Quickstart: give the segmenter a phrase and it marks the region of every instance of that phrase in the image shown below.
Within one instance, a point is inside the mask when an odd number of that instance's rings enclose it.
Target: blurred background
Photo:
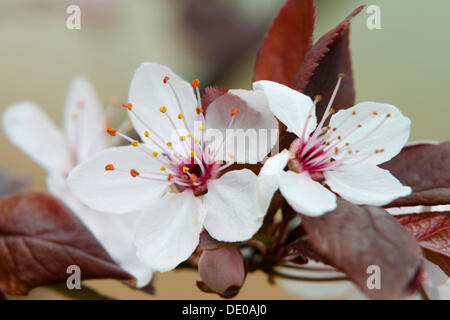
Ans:
[[[97,89],[105,107],[116,101],[126,101],[129,82],[136,68],[144,61],[153,61],[168,65],[183,78],[190,79],[198,77],[203,85],[213,84],[229,88],[250,88],[257,51],[265,32],[284,0],[1,0],[0,5],[0,113],[11,103],[26,100],[33,101],[42,107],[57,124],[61,124],[62,108],[67,88],[71,79],[78,75],[88,78]],[[450,64],[447,59],[450,55],[450,0],[434,0],[431,7],[430,2],[405,0],[337,1],[316,0],[317,14],[315,35],[316,39],[336,25],[360,4],[377,5],[381,8],[381,29],[369,30],[365,24],[369,15],[364,11],[352,22],[351,43],[357,102],[369,100],[394,104],[413,120],[411,140],[449,140]],[[154,297],[128,288],[116,281],[108,280],[87,281],[86,286],[115,298],[157,299],[216,298],[196,290],[195,282],[200,277],[193,271],[174,271],[157,275],[155,282],[157,292]],[[262,273],[250,274],[238,298],[247,299],[297,299],[315,295],[320,289],[307,283],[270,284]],[[11,144],[0,130],[0,170],[27,178],[31,181],[28,190],[45,190],[45,172]],[[65,26],[68,15],[65,8],[76,3],[81,9],[81,30],[70,30]],[[32,291],[29,297],[34,299],[65,298],[58,288],[40,288]],[[349,283],[333,297],[358,297]]]

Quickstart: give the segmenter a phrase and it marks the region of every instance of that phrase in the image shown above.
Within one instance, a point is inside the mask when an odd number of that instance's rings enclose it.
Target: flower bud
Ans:
[[[216,293],[225,298],[232,298],[238,293],[245,279],[247,271],[246,268],[245,261],[239,249],[235,247],[224,247],[214,250],[206,250],[201,253],[198,263],[198,270],[202,281],[198,281],[197,285],[203,292]]]

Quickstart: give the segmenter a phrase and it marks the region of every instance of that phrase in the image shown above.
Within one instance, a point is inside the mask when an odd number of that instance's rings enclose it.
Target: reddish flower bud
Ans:
[[[238,293],[244,282],[247,273],[245,261],[239,249],[235,247],[224,247],[214,250],[206,250],[201,253],[198,263],[198,270],[202,281],[197,281],[197,286],[204,292],[216,293],[225,298],[232,298]]]

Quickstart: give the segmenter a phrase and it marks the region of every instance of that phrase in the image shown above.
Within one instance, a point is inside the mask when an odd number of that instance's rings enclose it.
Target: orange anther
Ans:
[[[203,113],[205,111],[203,109],[198,106],[197,108],[196,106],[196,110],[197,114]]]
[[[200,86],[200,82],[199,79],[195,79],[191,81],[193,82],[191,83],[193,88],[198,88]]]
[[[233,108],[231,111],[231,116],[233,116],[237,114],[238,112],[239,114],[239,109],[237,108]]]
[[[111,135],[111,136],[115,136],[117,132],[117,130],[113,128],[107,128],[107,133]]]
[[[167,83],[167,82],[170,78],[167,76],[166,75],[163,79],[163,82],[166,83]]]
[[[125,103],[122,105],[125,109],[126,107],[130,112],[132,108],[132,104],[130,103]]]
[[[130,173],[132,177],[136,177],[140,174],[137,170],[133,169],[132,170],[131,168]]]
[[[108,164],[105,166],[105,170],[108,171],[113,171],[114,169],[114,168],[113,164]]]
[[[195,174],[191,174],[190,177],[190,182],[193,183],[197,182],[198,180],[197,176]]]
[[[173,174],[168,174],[168,177],[167,177],[169,181],[174,178]]]

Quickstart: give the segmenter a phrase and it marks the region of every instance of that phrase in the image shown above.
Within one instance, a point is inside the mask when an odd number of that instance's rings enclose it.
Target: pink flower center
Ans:
[[[133,147],[137,147],[144,153],[160,162],[160,170],[153,172],[142,172],[135,169],[126,169],[116,168],[112,163],[105,165],[105,170],[129,172],[131,177],[164,182],[170,181],[178,191],[189,189],[197,196],[207,193],[207,184],[209,180],[217,178],[220,172],[231,165],[232,161],[221,164],[217,159],[218,152],[209,147],[209,143],[204,140],[205,122],[200,96],[198,79],[192,80],[192,85],[196,92],[198,106],[191,106],[196,109],[187,111],[197,113],[199,125],[198,124],[199,136],[193,136],[191,126],[187,123],[181,101],[171,82],[170,78],[166,76],[163,81],[175,97],[178,105],[178,113],[175,119],[168,114],[166,105],[159,107],[159,111],[165,116],[168,123],[173,129],[177,136],[177,141],[167,141],[155,131],[151,127],[134,109],[131,103],[122,104],[148,129],[144,133],[144,137],[150,140],[159,147],[158,151],[150,149],[149,144],[142,143],[129,137],[113,128],[108,128],[107,132],[113,136],[117,135],[129,141]],[[234,118],[240,111],[236,108],[231,111],[229,127],[233,124]],[[182,125],[177,126],[176,121],[181,121]]]
[[[326,121],[335,111],[331,108],[342,80],[343,74],[340,74],[336,86],[321,120],[309,137],[306,134],[308,124],[317,103],[321,100],[321,96],[316,96],[311,108],[301,137],[294,140],[290,146],[289,150],[295,157],[289,161],[288,166],[290,170],[298,172],[308,171],[312,178],[317,181],[321,181],[324,177],[323,173],[329,170],[335,170],[344,166],[357,164],[366,160],[374,155],[386,151],[383,149],[376,149],[372,152],[361,152],[356,147],[372,136],[391,116],[390,112],[382,116],[378,111],[368,110],[366,115],[358,122],[352,119],[358,114],[354,111],[342,119],[335,127],[325,126]],[[358,140],[351,143],[345,141],[362,128],[370,117],[379,117],[381,121],[365,135]]]

